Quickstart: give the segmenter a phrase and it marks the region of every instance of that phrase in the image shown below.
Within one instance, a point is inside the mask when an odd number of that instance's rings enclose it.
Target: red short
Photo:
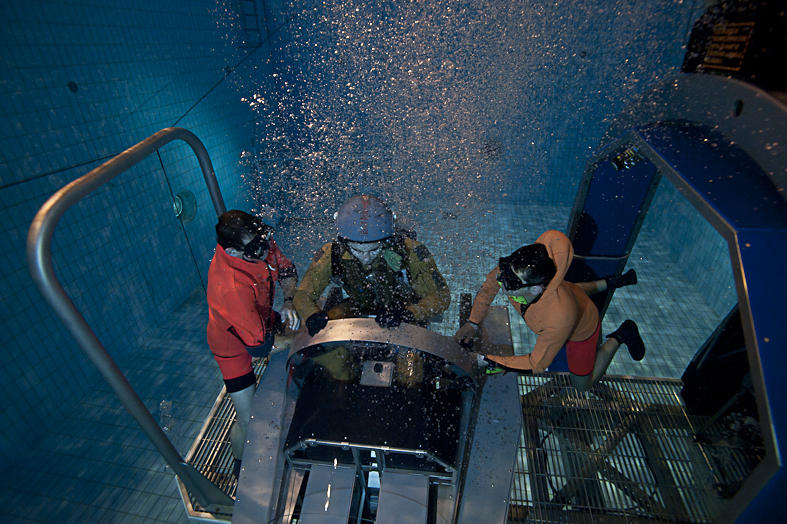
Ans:
[[[252,371],[252,361],[251,356],[242,342],[228,331],[223,331],[214,324],[209,323],[207,331],[207,339],[209,347],[220,369],[224,380],[228,380],[242,376]]]
[[[575,375],[584,376],[589,374],[593,371],[596,355],[601,325],[600,321],[595,331],[590,337],[582,341],[567,341],[565,345],[566,349],[566,356],[569,370]]]

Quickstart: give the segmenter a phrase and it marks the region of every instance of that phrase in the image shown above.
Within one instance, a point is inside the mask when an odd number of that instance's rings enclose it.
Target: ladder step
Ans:
[[[301,511],[300,524],[333,524],[339,522],[348,523],[356,474],[355,467],[316,464],[311,466]]]
[[[386,471],[381,477],[376,524],[423,524],[427,522],[427,518],[429,487],[428,477],[424,475],[409,474]]]

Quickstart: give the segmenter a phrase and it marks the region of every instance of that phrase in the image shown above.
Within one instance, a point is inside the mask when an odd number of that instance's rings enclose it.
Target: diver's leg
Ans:
[[[593,386],[605,373],[620,346],[620,342],[614,338],[608,338],[605,342],[598,347],[592,372],[584,376],[579,376],[572,373],[571,378],[573,386],[580,390],[586,390]]]
[[[637,283],[637,275],[635,269],[629,269],[628,271],[620,275],[615,275],[593,281],[575,283],[588,295],[603,292],[608,290],[612,290]]]
[[[586,293],[584,294],[591,295],[597,293],[602,292],[607,290],[607,285],[606,280],[602,279],[598,280],[586,282],[582,282],[574,283],[581,289]]]
[[[565,345],[565,351],[568,368],[571,373],[570,378],[574,387],[580,390],[584,390],[590,387],[594,381],[594,372],[598,364],[600,351],[599,344],[599,340],[601,332],[601,325],[599,321],[593,334],[584,340],[580,341],[567,341]]]
[[[231,427],[230,436],[233,454],[236,459],[241,459],[247,430],[249,425],[252,402],[255,393],[256,385],[251,385],[239,391],[230,393],[232,401],[236,414],[236,419]]]
[[[593,370],[589,375],[581,377],[572,374],[572,383],[579,389],[585,390],[590,388],[594,384],[605,374],[607,369],[620,346],[624,344],[626,345],[633,360],[638,361],[643,360],[645,353],[645,347],[638,330],[636,323],[629,319],[626,319],[617,330],[607,336],[607,340],[598,347],[594,364]]]

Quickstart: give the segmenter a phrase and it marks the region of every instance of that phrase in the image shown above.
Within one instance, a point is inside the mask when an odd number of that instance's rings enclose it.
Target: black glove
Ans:
[[[282,318],[280,312],[273,310],[273,317],[272,330],[274,334],[279,335],[284,333],[284,326],[282,322]]]
[[[611,290],[630,285],[637,284],[637,275],[635,269],[631,269],[626,272],[620,275],[614,275],[606,278],[607,285],[607,289]]]
[[[398,327],[402,322],[411,323],[414,321],[414,317],[410,311],[403,306],[397,306],[393,307],[387,308],[377,313],[375,319],[378,325],[385,328],[393,328]]]
[[[479,326],[473,322],[468,321],[460,327],[460,328],[453,337],[464,349],[470,349],[473,347],[475,339],[478,333]]]
[[[328,319],[328,315],[324,311],[320,311],[313,314],[306,320],[306,325],[308,332],[310,336],[314,336],[327,325]]]
[[[266,336],[262,344],[255,346],[246,346],[246,349],[252,358],[263,358],[267,356],[270,352],[273,346],[274,338],[274,332],[269,332]]]

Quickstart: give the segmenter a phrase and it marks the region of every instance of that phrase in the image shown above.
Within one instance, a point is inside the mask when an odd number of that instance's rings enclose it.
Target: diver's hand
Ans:
[[[472,346],[478,331],[478,326],[476,323],[468,321],[460,327],[454,336],[454,339],[461,345],[466,348],[468,348]]]
[[[328,319],[327,315],[324,311],[320,311],[315,313],[308,317],[306,321],[306,325],[308,332],[310,336],[314,336],[327,325]]]
[[[390,329],[397,327],[403,322],[410,323],[414,321],[414,317],[410,311],[405,307],[390,307],[392,308],[387,308],[377,313],[375,319],[375,320],[379,326]]]
[[[293,305],[292,300],[286,300],[283,305],[281,312],[281,316],[286,326],[290,329],[294,331],[298,330],[300,326],[300,318],[295,309]]]
[[[521,374],[530,374],[534,372],[529,363],[529,359],[527,355],[511,356],[506,356],[487,354],[483,358],[490,363],[489,366],[495,366],[505,371],[512,371]],[[488,369],[492,369],[487,367],[487,374],[491,373]]]
[[[505,373],[509,371],[509,369],[487,358],[487,355],[476,353],[477,366],[479,373],[487,375],[492,375],[501,373]]]

